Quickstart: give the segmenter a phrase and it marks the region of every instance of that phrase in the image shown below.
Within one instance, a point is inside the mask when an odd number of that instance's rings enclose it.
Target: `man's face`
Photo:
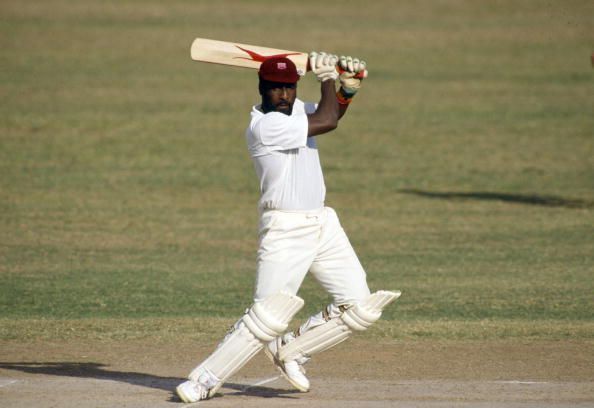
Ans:
[[[262,108],[265,113],[274,111],[286,114],[287,115],[291,115],[297,92],[297,87],[296,83],[289,83],[269,82],[267,81],[261,84],[260,90],[262,97]]]

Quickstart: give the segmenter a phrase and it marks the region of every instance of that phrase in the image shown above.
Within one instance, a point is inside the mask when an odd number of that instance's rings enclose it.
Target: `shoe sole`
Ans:
[[[301,392],[305,393],[309,391],[309,388],[305,388],[299,384],[293,381],[286,373],[284,369],[284,365],[271,353],[266,346],[264,349],[265,354],[271,361],[275,366],[281,374],[290,384]]]

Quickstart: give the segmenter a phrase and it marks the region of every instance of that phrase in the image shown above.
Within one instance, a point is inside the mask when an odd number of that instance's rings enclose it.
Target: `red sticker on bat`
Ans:
[[[243,57],[234,57],[234,59],[243,59],[250,60],[258,62],[262,62],[269,58],[275,57],[279,58],[286,57],[292,55],[297,55],[301,54],[297,52],[291,53],[282,54],[270,55],[267,56],[259,54],[253,51],[243,48],[237,45],[235,45],[235,46],[248,54],[251,58]],[[280,68],[278,69],[284,69],[282,68],[278,67]]]

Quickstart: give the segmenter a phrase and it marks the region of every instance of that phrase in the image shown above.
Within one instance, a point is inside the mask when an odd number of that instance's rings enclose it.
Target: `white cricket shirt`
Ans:
[[[323,208],[326,191],[316,143],[315,138],[307,136],[308,130],[308,123],[307,114],[315,113],[316,105],[296,99],[291,116],[278,112],[262,113],[260,104],[252,107],[250,123],[246,131],[246,139],[249,153],[253,161],[260,184],[261,197],[258,206],[260,210],[274,209],[279,210],[311,210]]]

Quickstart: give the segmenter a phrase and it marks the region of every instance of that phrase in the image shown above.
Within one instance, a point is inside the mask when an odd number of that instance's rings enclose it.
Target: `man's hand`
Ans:
[[[336,70],[336,66],[339,58],[335,55],[329,54],[322,52],[311,52],[309,56],[309,64],[312,72],[316,75],[318,80],[322,82],[329,80],[335,81],[338,77],[338,73]]]
[[[366,71],[366,62],[350,56],[340,56],[339,61],[339,66],[342,70],[339,77],[342,89],[345,97],[352,98],[360,88],[362,79],[356,78],[355,77],[358,73]]]

